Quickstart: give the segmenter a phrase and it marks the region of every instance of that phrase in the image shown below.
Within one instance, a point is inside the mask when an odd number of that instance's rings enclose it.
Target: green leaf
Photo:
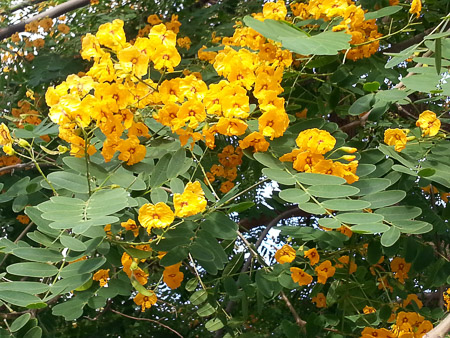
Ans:
[[[439,75],[441,71],[442,50],[442,46],[441,39],[440,37],[435,40],[435,63],[436,73]]]
[[[383,233],[389,230],[391,228],[390,227],[382,223],[365,223],[363,224],[358,224],[350,228],[353,232],[358,233],[368,234]]]
[[[83,176],[68,172],[59,171],[50,173],[47,177],[50,182],[57,188],[61,188],[66,189],[72,192],[79,193],[88,193],[89,189],[88,190],[87,180],[85,176]]]
[[[239,213],[249,209],[256,205],[254,204],[256,203],[247,201],[248,202],[243,202],[236,204],[231,205],[229,211],[227,212],[231,213],[235,212]]]
[[[322,202],[323,207],[324,207],[331,210],[340,211],[347,211],[360,210],[368,208],[371,206],[369,202],[360,200],[342,199],[337,199],[333,200],[326,200]]]
[[[71,250],[79,252],[85,251],[87,248],[85,244],[81,241],[80,240],[70,236],[68,236],[64,235],[60,237],[60,241],[63,246]]]
[[[341,185],[347,182],[346,181],[346,180],[340,177],[330,175],[311,173],[300,173],[295,175],[298,181],[304,184],[311,185]],[[331,189],[330,187],[327,188]]]
[[[286,23],[286,22],[268,19],[261,21],[257,20],[250,16],[245,16],[243,20],[245,24],[255,30],[262,35],[269,39],[280,42],[281,38],[290,36],[296,38],[302,36],[306,36],[306,34],[300,30]],[[307,54],[306,52],[302,54]]]
[[[307,191],[312,195],[317,197],[330,198],[335,198],[346,197],[358,194],[359,193],[359,189],[355,187],[346,185],[341,185],[333,186],[331,189],[329,185],[315,185],[308,188]]]
[[[224,325],[222,321],[218,318],[214,318],[210,320],[205,324],[205,328],[209,331],[214,332],[212,331],[216,331],[224,327]]]
[[[376,167],[375,165],[371,164],[369,164],[359,163],[357,168],[356,175],[359,177],[363,177],[368,175],[374,171],[375,171]]]
[[[172,158],[171,154],[166,154],[159,160],[154,169],[151,176],[150,181],[150,185],[152,188],[157,187],[161,185],[167,180],[167,176],[166,171],[167,173],[169,163]],[[181,163],[177,165],[181,166]]]
[[[436,170],[432,168],[424,168],[417,172],[418,176],[423,177],[428,177],[433,176],[436,172]]]
[[[390,60],[386,63],[385,68],[392,68],[404,61],[412,55],[417,48],[418,48],[419,44],[414,44],[406,49],[399,53],[393,53],[387,54],[393,56]]]
[[[402,80],[403,84],[409,89],[416,91],[428,93],[432,92],[437,90],[437,86],[442,78],[438,75],[434,74],[415,74],[409,77],[404,77]]]
[[[365,13],[365,20],[368,20],[380,18],[382,17],[391,15],[396,13],[402,9],[402,6],[387,6],[377,11]]]
[[[13,250],[12,254],[23,259],[31,261],[40,262],[60,262],[64,257],[58,252],[53,251],[47,248],[40,248],[24,247],[20,247],[22,248],[17,248]]]
[[[367,179],[361,179],[353,183],[352,186],[356,187],[360,190],[358,194],[355,195],[357,196],[362,196],[374,193],[381,191],[385,189],[391,185],[391,181],[387,179],[383,178],[369,178]]]
[[[50,277],[55,275],[58,273],[58,269],[55,266],[43,263],[33,262],[26,262],[22,263],[17,263],[10,265],[6,268],[7,272],[14,275],[33,277]]]
[[[292,188],[288,189],[285,189],[281,191],[280,190],[279,197],[288,202],[298,204],[307,202],[310,198],[309,194],[308,194],[304,191],[300,189]]]
[[[433,229],[433,226],[429,223],[421,221],[411,220],[397,220],[392,222],[395,227],[401,232],[403,233],[414,234],[421,234],[429,232]]]
[[[186,156],[186,150],[183,148],[179,148],[174,154],[169,161],[166,174],[168,179],[174,178],[178,176],[183,168],[182,164],[184,163]]]
[[[302,203],[298,204],[298,207],[302,210],[308,213],[313,214],[321,215],[327,213],[327,210],[320,205],[310,202],[305,202],[307,203]]]
[[[68,321],[76,319],[80,317],[83,313],[83,309],[86,303],[82,300],[80,299],[74,298],[59,304],[55,305],[52,309],[52,314],[56,316],[64,316],[65,320]]]
[[[160,264],[165,267],[173,265],[178,263],[185,259],[188,255],[188,250],[184,247],[175,247],[166,253],[162,259],[160,260]]]
[[[319,225],[320,225],[327,228],[335,229],[340,228],[342,224],[338,219],[334,218],[319,218],[318,221]]]
[[[201,245],[195,243],[190,247],[190,251],[193,257],[199,260],[206,261],[213,261],[215,257],[213,253],[207,248]]]
[[[157,187],[157,188],[152,189],[150,196],[153,204],[156,204],[160,202],[166,203],[168,199],[168,195],[166,191],[162,188],[161,187]]]
[[[182,180],[178,178],[174,178],[170,180],[170,187],[173,193],[179,193],[179,194],[183,193],[184,189],[184,184]]]
[[[291,50],[293,52],[305,55],[336,55],[342,50],[348,49],[350,46],[349,42],[352,37],[344,32],[338,32],[326,31],[313,36],[300,35],[297,37],[281,37],[281,42],[284,48]]]
[[[204,222],[201,223],[201,228],[209,232],[212,236],[223,239],[234,240],[237,236],[237,232],[238,228],[237,224],[224,214],[220,212],[214,212],[207,216]]]
[[[371,209],[377,209],[383,207],[392,205],[404,199],[406,195],[406,192],[402,190],[391,190],[379,192],[362,197],[362,199],[371,203]]]
[[[48,291],[49,287],[47,284],[39,283],[39,282],[17,281],[13,281],[11,282],[4,282],[0,283],[0,291],[19,291],[35,295],[38,294]]]
[[[53,294],[61,294],[69,292],[78,288],[84,285],[90,280],[91,280],[91,274],[87,273],[85,274],[81,274],[75,275],[65,278],[59,280],[49,288]]]
[[[36,326],[27,331],[26,334],[22,337],[25,338],[38,338],[42,337],[42,328],[38,326]]]
[[[344,223],[355,224],[369,224],[373,223],[382,222],[385,218],[381,215],[376,214],[372,213],[343,213],[337,215],[336,218],[340,220],[340,221]]]
[[[258,152],[254,154],[253,153],[254,158],[260,163],[269,168],[276,169],[284,169],[282,162],[270,154],[268,153]]]
[[[103,257],[96,257],[72,263],[64,267],[61,271],[60,276],[63,278],[67,278],[71,276],[79,275],[91,272],[100,268],[107,260]]]
[[[370,92],[374,92],[378,90],[380,87],[380,83],[376,81],[372,82],[370,82],[364,83],[363,87],[364,91]]]
[[[400,232],[396,227],[392,226],[388,231],[384,232],[381,238],[381,244],[385,247],[389,247],[395,244],[400,237]]]
[[[384,216],[385,220],[391,222],[399,220],[408,220],[412,219],[421,215],[422,211],[420,208],[412,206],[392,206],[390,207],[381,208],[375,211],[375,214],[379,214]]]
[[[14,320],[14,321],[10,326],[10,331],[13,332],[19,331],[22,327],[26,325],[31,317],[31,315],[30,313],[26,313]]]
[[[128,206],[128,194],[125,189],[119,188],[117,189],[111,189],[99,190],[93,193],[87,203],[86,213],[88,218],[94,218],[102,216],[110,215],[114,213],[118,212]]]
[[[197,291],[191,295],[189,299],[192,304],[195,305],[199,305],[203,303],[207,300],[208,296],[207,292],[204,290],[199,290]]]
[[[197,288],[198,284],[198,280],[196,278],[192,278],[186,283],[185,288],[187,291],[191,292],[195,290]]]
[[[275,181],[281,184],[287,185],[291,185],[295,184],[296,181],[292,174],[289,173],[280,169],[264,168],[263,170],[262,168],[262,173],[270,179]]]
[[[208,303],[204,305],[204,306],[197,310],[197,314],[201,317],[206,317],[212,315],[216,311],[214,307],[213,307]]]
[[[373,265],[377,263],[380,259],[382,255],[382,249],[380,243],[377,241],[371,241],[368,246],[367,259],[369,263],[369,264]]]
[[[348,111],[349,115],[355,116],[369,111],[372,105],[375,95],[371,93],[361,97],[356,100],[350,107]]]
[[[15,305],[25,307],[29,305],[30,304],[36,303],[40,303],[41,299],[40,298],[35,296],[28,293],[17,291],[0,291],[0,299],[5,302]]]

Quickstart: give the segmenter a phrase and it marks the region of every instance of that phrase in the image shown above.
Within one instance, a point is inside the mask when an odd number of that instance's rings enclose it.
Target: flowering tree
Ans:
[[[382,1],[320,0],[258,3],[234,1],[120,2],[70,0],[63,4],[47,1],[2,4],[4,28],[0,29],[2,68],[0,144],[4,154],[0,159],[1,186],[0,293],[4,336],[88,335],[94,332],[140,337],[150,329],[154,336],[259,336],[270,333],[290,337],[436,337],[449,331],[445,314],[450,308],[450,262],[447,200],[450,186],[448,110],[450,49],[447,8],[441,3]]]

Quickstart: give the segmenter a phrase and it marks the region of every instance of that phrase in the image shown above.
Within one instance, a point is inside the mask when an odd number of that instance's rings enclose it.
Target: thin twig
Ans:
[[[294,308],[292,304],[284,292],[285,291],[281,291],[280,294],[285,303],[289,309],[295,320],[297,324],[300,328],[304,328],[306,324],[306,322],[300,318],[300,317]]]
[[[171,331],[181,338],[183,338],[183,337],[180,333],[168,326],[158,321],[152,319],[146,318],[135,317],[128,315],[122,313],[116,310],[112,309],[109,310],[111,311],[122,316],[127,318],[136,320],[141,321],[146,321],[154,323],[163,327]]]

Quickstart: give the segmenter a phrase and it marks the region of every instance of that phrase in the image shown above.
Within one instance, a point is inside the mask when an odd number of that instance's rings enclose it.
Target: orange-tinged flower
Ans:
[[[419,126],[422,130],[422,136],[434,136],[438,133],[441,126],[441,121],[437,118],[435,113],[429,110],[426,110],[420,114],[419,118],[416,122],[416,126]]]
[[[270,144],[267,142],[262,134],[258,132],[253,132],[244,138],[243,140],[239,141],[239,144],[242,149],[245,149],[249,147],[253,147],[255,153],[256,152],[266,152]]]
[[[124,252],[121,258],[121,262],[123,267],[123,271],[129,276],[127,277],[131,277],[132,269],[131,271],[131,266],[133,262],[133,258],[125,252]]]
[[[405,148],[406,147],[407,139],[406,135],[404,131],[400,129],[386,129],[384,135],[384,142],[389,145],[394,145],[395,147],[395,151],[399,152]]]
[[[357,266],[353,260],[350,262],[350,266],[348,266],[349,262],[349,256],[347,255],[343,256],[341,256],[338,260],[341,264],[336,264],[335,267],[340,268],[344,268],[350,273],[348,274],[352,274],[357,270]],[[342,265],[343,263],[345,265]]]
[[[282,264],[291,262],[295,259],[296,255],[296,251],[290,245],[286,244],[281,247],[283,248],[278,249],[275,254],[275,259],[278,263]]]
[[[333,276],[335,273],[335,268],[332,266],[331,261],[327,260],[323,262],[318,266],[315,269],[318,279],[318,283],[325,284],[328,278]]]
[[[19,215],[15,218],[21,223],[24,224],[28,224],[30,221],[29,217],[26,215]]]
[[[179,271],[179,269],[181,265],[181,263],[180,263],[166,267],[165,268],[163,272],[163,280],[166,284],[168,286],[172,289],[175,289],[179,287],[184,277],[184,273]]]
[[[174,194],[173,200],[175,211],[175,215],[178,217],[186,217],[191,216],[204,211],[206,207],[207,202],[204,196],[204,193],[201,187],[200,182],[197,181],[193,183],[191,182],[187,184],[183,193],[181,194]]]
[[[205,108],[203,104],[197,100],[193,99],[187,101],[183,103],[179,110],[178,114],[178,118],[182,119],[185,123],[188,122],[188,127],[194,129],[198,127],[199,123],[205,120],[206,116]]]
[[[222,183],[220,187],[220,191],[223,193],[226,193],[230,191],[235,185],[232,181],[226,181]]]
[[[168,72],[173,72],[174,67],[178,66],[181,61],[181,57],[176,48],[171,46],[167,47],[161,44],[156,50],[153,59],[154,64],[154,68],[160,70],[158,69],[166,68]]]
[[[412,14],[416,14],[416,17],[419,18],[422,7],[422,5],[421,0],[412,0],[411,7],[409,11]]]
[[[109,273],[110,269],[101,269],[96,272],[93,277],[93,280],[98,281],[99,281],[101,287],[105,286],[108,282],[109,278]]]
[[[324,294],[323,293],[319,293],[314,297],[312,298],[312,302],[315,303],[316,307],[321,308],[325,308],[326,306],[326,298]]]
[[[157,298],[155,294],[154,293],[150,296],[146,296],[140,293],[139,293],[133,298],[134,302],[142,308],[142,312],[144,312],[146,309],[151,308],[152,305],[156,304],[157,300]]]
[[[132,273],[133,275],[140,284],[143,285],[147,284],[149,274],[144,272],[145,271],[138,267],[136,269],[132,270]]]
[[[300,132],[296,139],[296,143],[299,148],[304,151],[308,151],[312,153],[320,154],[324,154],[328,152],[333,149],[336,143],[336,139],[327,131],[315,128],[309,129]]]
[[[410,263],[405,263],[407,262],[403,258],[399,257],[395,257],[390,263],[391,271],[394,272],[394,277],[399,280],[403,285],[404,283],[406,278],[408,278],[408,273],[410,269],[411,265]]]
[[[308,151],[304,151],[300,152],[298,149],[299,153],[297,153],[296,157],[293,163],[293,168],[301,172],[311,172],[314,166],[316,166],[320,161],[324,160],[324,159],[323,155],[315,153]]]
[[[418,296],[415,294],[408,294],[407,298],[403,301],[402,307],[405,308],[412,302],[410,301],[414,301],[419,309],[421,309],[423,306],[423,304],[421,300],[419,300]]]
[[[127,161],[127,165],[132,165],[137,163],[143,160],[146,154],[146,147],[143,145],[141,145],[139,139],[134,135],[125,140],[119,140],[119,145],[118,143],[117,150],[121,153],[118,158],[118,159],[122,161]]]
[[[363,309],[363,313],[366,314],[375,313],[376,311],[377,310],[373,307],[369,306],[366,305]]]
[[[138,219],[140,223],[143,227],[147,228],[147,232],[150,233],[153,227],[158,228],[164,228],[169,226],[173,222],[174,218],[174,214],[168,205],[162,202],[160,202],[155,205],[148,203],[143,205],[139,210],[139,214]]]
[[[129,231],[132,231],[135,237],[137,237],[139,234],[139,228],[134,220],[130,219],[129,218],[127,222],[122,222],[121,225],[124,228]]]
[[[396,337],[392,332],[388,330],[383,328],[379,329],[375,329],[367,327],[364,329],[361,334],[361,338],[370,338],[374,337],[383,338],[392,338]]]
[[[150,136],[148,127],[143,123],[141,122],[132,122],[132,124],[128,130],[128,137],[132,136],[149,138]]]
[[[320,259],[320,257],[319,253],[318,253],[316,248],[313,248],[304,252],[304,257],[307,257],[310,261],[310,263],[312,266],[318,263]]]
[[[291,273],[291,277],[294,282],[294,283],[298,283],[300,286],[304,285],[308,285],[313,282],[313,277],[307,273],[303,270],[299,268],[295,267],[291,267],[290,269]]]
[[[156,14],[151,14],[153,15],[148,16],[147,21],[150,25],[157,25],[161,23],[162,22],[158,15]]]
[[[398,313],[397,317],[396,324],[400,330],[410,331],[411,330],[412,331],[414,327],[418,327],[420,322],[422,322],[424,318],[420,315],[414,312],[404,312],[402,311]]]

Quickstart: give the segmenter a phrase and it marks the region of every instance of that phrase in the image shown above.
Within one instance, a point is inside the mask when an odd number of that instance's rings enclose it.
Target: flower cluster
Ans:
[[[243,153],[241,148],[239,147],[234,148],[232,145],[227,145],[218,156],[220,165],[215,164],[211,167],[210,171],[206,173],[206,178],[204,179],[212,183],[216,182],[216,178],[222,178],[226,180],[221,183],[220,190],[222,193],[226,193],[234,187],[233,181],[237,178],[237,167],[242,164],[242,159]]]
[[[358,45],[347,52],[346,57],[352,60],[356,60],[369,57],[377,51],[379,47],[379,43],[378,39],[382,36],[378,31],[375,19],[365,21],[364,12],[360,5],[356,6],[354,1],[348,0],[331,0],[327,1],[317,0],[310,0],[307,4],[303,3],[292,3],[291,7],[293,14],[303,20],[310,19],[322,19],[325,21],[330,21],[336,18],[342,18],[341,22],[333,27],[333,31],[344,31],[352,36],[350,43],[353,45]]]
[[[326,158],[323,155],[332,150],[336,144],[336,140],[329,132],[315,128],[301,131],[296,140],[297,148],[291,152],[280,157],[280,160],[286,162],[293,162],[293,168],[301,172],[308,172],[332,175],[342,177],[350,184],[360,179],[355,175],[358,164],[358,161],[355,161],[353,156],[350,156],[351,163],[346,164]],[[357,150],[350,147],[351,153]]]

